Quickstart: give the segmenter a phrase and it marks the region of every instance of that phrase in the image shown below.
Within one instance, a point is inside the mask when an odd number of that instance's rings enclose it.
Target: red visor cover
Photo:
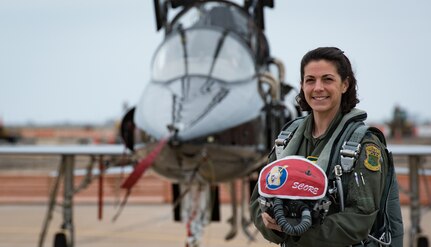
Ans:
[[[296,156],[288,156],[282,159],[277,160],[265,166],[261,171],[259,175],[259,182],[258,187],[260,195],[269,198],[275,197],[285,199],[304,200],[313,200],[322,198],[325,196],[327,188],[327,177],[324,171],[318,166],[312,162],[302,157]]]

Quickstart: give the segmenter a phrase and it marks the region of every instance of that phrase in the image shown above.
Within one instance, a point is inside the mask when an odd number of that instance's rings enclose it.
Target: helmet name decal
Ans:
[[[308,184],[298,182],[294,182],[292,188],[295,189],[306,191],[307,191],[315,195],[318,193],[319,190],[320,189],[311,185],[306,185]]]

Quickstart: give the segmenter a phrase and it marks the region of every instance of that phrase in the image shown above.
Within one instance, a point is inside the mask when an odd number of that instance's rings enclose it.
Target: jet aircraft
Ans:
[[[124,144],[128,149],[126,153],[122,146],[68,147],[22,147],[0,148],[0,153],[61,155],[62,159],[49,201],[48,209],[38,246],[42,247],[56,201],[60,179],[64,179],[63,219],[62,230],[55,235],[54,247],[74,247],[73,195],[77,189],[73,183],[74,155],[89,155],[99,160],[100,190],[103,183],[102,174],[107,166],[123,164],[127,162],[134,164],[134,170],[121,186],[126,190],[123,206],[134,184],[149,167],[160,175],[171,180],[173,184],[173,205],[175,209],[174,219],[185,223],[187,228],[186,247],[199,246],[204,227],[212,220],[220,220],[218,186],[222,183],[231,183],[232,217],[230,221],[232,226],[225,238],[229,240],[236,236],[239,227],[237,213],[237,194],[233,186],[235,181],[242,180],[241,223],[244,233],[252,240],[254,236],[248,231],[246,184],[254,182],[252,177],[266,162],[267,156],[280,129],[285,122],[298,116],[300,112],[295,102],[296,90],[284,81],[285,72],[283,63],[270,54],[269,44],[265,35],[264,8],[274,8],[274,0],[244,0],[242,5],[230,1],[218,0],[201,1],[197,0],[154,0],[156,31],[164,31],[165,35],[153,57],[150,80],[147,84],[137,105],[128,111],[123,118],[120,129]],[[88,169],[90,177],[92,169]]]
[[[150,81],[146,87],[138,104],[127,113],[122,121],[121,132],[125,144],[136,157],[144,157],[152,152],[152,159],[137,165],[135,171],[122,186],[129,190],[141,173],[149,166],[160,175],[170,179],[174,182],[174,199],[176,210],[175,219],[184,221],[188,228],[188,246],[198,246],[203,227],[211,219],[218,220],[218,192],[217,184],[241,178],[245,179],[264,164],[268,153],[277,134],[284,123],[300,114],[294,100],[297,93],[291,86],[284,82],[284,67],[282,62],[271,55],[268,42],[264,32],[264,8],[274,6],[274,1],[262,0],[245,0],[241,6],[229,1],[164,1],[154,0],[157,30],[166,32],[164,38],[153,57]],[[235,236],[237,227],[236,206],[233,205],[232,229],[225,238],[229,239]],[[243,218],[243,228],[248,236],[252,238],[251,234],[246,231],[247,220]],[[136,143],[145,143],[143,149],[136,148]],[[243,195],[242,202],[246,203],[247,197]],[[235,204],[237,198],[231,198]],[[175,12],[172,18],[170,12]]]

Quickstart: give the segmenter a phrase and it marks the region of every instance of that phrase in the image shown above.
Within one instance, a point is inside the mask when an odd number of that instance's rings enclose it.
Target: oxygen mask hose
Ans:
[[[277,223],[281,228],[283,232],[289,235],[294,236],[299,236],[306,232],[311,226],[312,224],[312,219],[310,209],[304,205],[301,209],[301,220],[299,224],[295,225],[290,224],[287,220],[284,213],[284,209],[283,200],[278,198],[274,198],[273,204],[273,210],[275,219]]]

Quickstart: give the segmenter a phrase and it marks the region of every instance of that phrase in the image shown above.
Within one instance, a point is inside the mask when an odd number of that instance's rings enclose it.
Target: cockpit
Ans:
[[[231,83],[248,81],[256,75],[255,60],[256,40],[258,32],[253,22],[242,8],[231,3],[219,2],[206,2],[194,5],[184,10],[174,18],[167,33],[166,40],[158,49],[153,59],[152,78],[154,82],[168,82],[184,76],[195,76],[200,75],[212,77],[225,83]]]

